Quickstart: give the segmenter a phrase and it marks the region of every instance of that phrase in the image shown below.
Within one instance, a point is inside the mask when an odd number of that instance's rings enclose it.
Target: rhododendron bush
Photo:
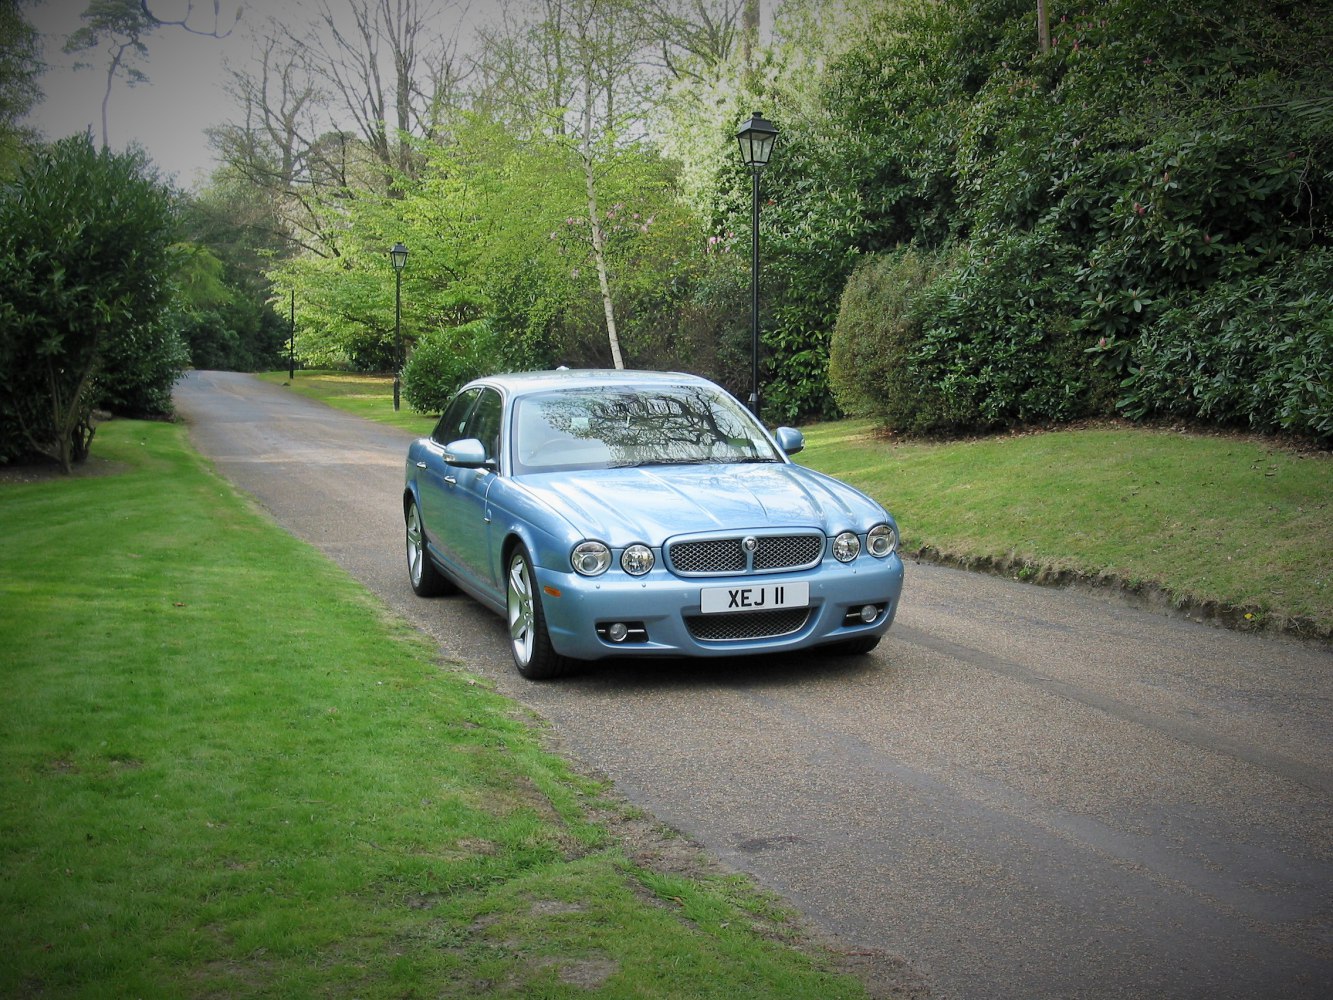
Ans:
[[[1082,6],[1052,4],[1051,51],[1038,52],[1032,3],[991,0],[978,4],[946,0],[889,11],[877,33],[835,67],[839,94],[856,96],[832,127],[856,130],[844,143],[874,150],[876,189],[864,191],[866,251],[886,252],[903,243],[945,263],[887,329],[872,320],[884,313],[882,297],[858,291],[859,321],[845,307],[832,344],[834,357],[875,354],[861,342],[883,336],[893,341],[894,384],[921,382],[912,413],[868,383],[876,370],[834,363],[833,388],[843,405],[908,430],[953,430],[1006,426],[1117,412],[1140,418],[1158,414],[1333,439],[1331,253],[1329,198],[1333,191],[1333,93],[1329,89],[1329,23],[1314,4],[1199,0],[1164,5],[1131,0]]]

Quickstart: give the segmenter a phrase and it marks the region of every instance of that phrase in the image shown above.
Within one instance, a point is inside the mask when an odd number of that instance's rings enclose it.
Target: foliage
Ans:
[[[915,307],[923,327],[920,346],[913,356],[912,371],[940,394],[944,408],[934,416],[933,428],[957,431],[1064,422],[1091,415],[1105,393],[1083,355],[1082,342],[1072,334],[1076,304],[1073,277],[1077,252],[1046,228],[1025,232],[1006,232],[987,238],[979,238],[961,248],[956,265],[939,277]]]
[[[269,132],[228,136],[232,177],[251,177],[252,201],[275,207],[296,257],[276,253],[266,271],[266,296],[297,288],[302,361],[367,370],[395,370],[415,344],[484,319],[494,333],[492,366],[607,365],[610,320],[625,364],[700,371],[743,396],[749,392],[748,294],[751,176],[735,158],[734,128],[751,110],[760,109],[782,129],[774,159],[761,176],[760,328],[764,415],[778,421],[837,414],[841,398],[865,412],[894,413],[900,427],[973,430],[1115,412],[1114,384],[1174,333],[1162,325],[1202,300],[1237,301],[1241,290],[1284,281],[1293,256],[1333,244],[1333,100],[1327,3],[1296,0],[1113,0],[1093,6],[1050,0],[1051,50],[1039,52],[1031,0],[792,0],[781,7],[776,43],[751,49],[723,20],[714,34],[689,21],[706,10],[652,6],[604,51],[591,43],[605,25],[585,3],[541,0],[483,35],[474,92],[440,91],[428,131],[395,139],[411,145],[408,167],[384,184],[383,158],[350,133],[304,136],[316,97],[297,87],[282,99],[246,90]],[[933,275],[916,305],[892,314],[881,350],[865,324],[850,332],[856,357],[905,357],[893,401],[868,398],[873,377],[843,367],[830,393],[843,290],[860,262],[911,245]],[[403,280],[402,345],[395,340],[393,281],[385,251],[401,239],[413,254]],[[624,72],[624,57],[643,48],[647,31],[662,47],[644,81]],[[1253,426],[1313,427],[1315,420],[1245,411]],[[1153,401],[1161,412],[1191,412],[1185,397]],[[253,180],[261,167],[281,179],[282,191]],[[1299,343],[1317,342],[1317,328],[1289,331]],[[1163,379],[1155,392],[1180,392],[1186,381]],[[907,372],[930,386],[906,393]],[[1310,310],[1293,311],[1293,322],[1315,322]],[[627,13],[618,2],[598,15]]]
[[[23,9],[31,0],[0,0],[0,180],[9,175],[17,162],[20,151],[29,139],[29,133],[20,123],[41,98],[37,83],[41,64],[38,32],[24,17]]]
[[[221,178],[200,194],[178,196],[177,205],[183,232],[189,241],[179,246],[177,274],[180,331],[189,349],[191,362],[197,368],[250,371],[271,369],[286,362],[291,323],[288,298],[271,308],[274,290],[262,272],[282,253],[283,241],[274,235],[274,221],[262,204],[236,184]]]
[[[497,337],[487,321],[480,320],[449,330],[434,331],[421,338],[403,368],[401,385],[404,399],[417,413],[442,414],[448,401],[459,387],[469,380],[494,371],[494,360],[498,353]]]
[[[130,87],[148,82],[148,78],[139,65],[149,57],[146,39],[156,31],[160,23],[145,10],[141,0],[90,0],[81,18],[83,24],[67,38],[64,49],[68,53],[86,52],[103,47],[108,60],[101,116],[101,141],[103,148],[110,145],[108,109],[115,80],[121,76]],[[91,64],[80,62],[78,68],[92,68]]]
[[[829,370],[830,386],[840,407],[850,414],[877,419],[885,425],[918,433],[936,430],[942,420],[944,403],[939,386],[925,379],[912,362],[922,343],[923,311],[917,305],[919,298],[949,265],[948,259],[909,246],[894,253],[867,257],[853,273],[842,296],[836,330],[832,340]]]
[[[1025,233],[1008,232],[932,255],[912,247],[868,260],[848,282],[834,339],[836,364],[831,366],[831,379],[840,402],[859,414],[876,416],[888,426],[915,433],[956,432],[1028,424],[1065,422],[1099,412],[1109,400],[1113,382],[1110,374],[1087,363],[1081,341],[1072,331],[1078,306],[1074,280],[1075,252],[1046,229]]]
[[[290,328],[289,321],[262,302],[236,297],[214,307],[180,313],[179,329],[188,351],[190,365],[201,370],[256,371],[268,370],[287,363],[287,344]]]
[[[1201,392],[1183,354],[1171,362],[1157,353],[1185,343],[1187,328],[1200,336],[1198,304],[1239,304],[1262,289],[1284,287],[1297,258],[1333,243],[1329,206],[1333,188],[1333,100],[1328,90],[1328,26],[1312,5],[1200,0],[1173,5],[1123,0],[1087,12],[1055,5],[1050,53],[1034,51],[1030,4],[1008,0],[948,1],[890,9],[882,33],[853,49],[832,71],[833,93],[863,95],[844,119],[882,165],[914,163],[913,172],[880,173],[859,248],[873,249],[876,235],[936,248],[960,239],[970,247],[967,268],[933,290],[921,309],[935,311],[913,364],[923,377],[937,379],[951,409],[944,423],[962,430],[1063,419],[1110,406],[1103,376],[1125,377],[1132,365],[1164,373],[1123,397],[1128,413],[1171,412],[1311,433],[1311,387],[1294,407],[1308,416],[1297,420],[1275,391],[1257,392],[1244,407]],[[1232,361],[1256,380],[1295,385],[1294,358],[1281,360],[1260,310],[1244,309],[1248,320],[1228,324]],[[1296,356],[1318,359],[1319,310],[1292,308],[1284,312]],[[901,427],[941,426],[940,413],[902,418]],[[1239,355],[1268,361],[1240,366]],[[869,115],[876,104],[898,113]],[[1277,371],[1257,370],[1278,360]]]
[[[348,192],[340,201],[310,207],[320,215],[326,236],[322,253],[288,257],[269,268],[265,277],[277,294],[275,304],[286,313],[288,289],[296,289],[297,354],[305,364],[369,371],[396,370],[419,337],[434,330],[454,328],[480,318],[484,304],[475,267],[477,238],[465,187],[448,169],[431,174],[427,167],[426,176],[410,184],[404,178],[401,196],[392,197],[367,191]],[[408,247],[409,257],[399,279],[394,271],[387,251],[399,241]],[[401,280],[401,345],[396,340],[397,281]]]
[[[361,192],[329,210],[332,255],[298,257],[271,269],[274,287],[298,287],[299,354],[306,363],[380,371],[396,367],[394,277],[387,260],[386,248],[401,240],[411,253],[401,278],[403,354],[439,333],[466,327],[484,317],[493,333],[491,369],[610,364],[602,303],[592,258],[586,188],[577,154],[564,142],[537,136],[521,139],[481,116],[459,116],[451,142],[423,147],[417,180],[392,199]],[[676,199],[669,168],[656,156],[632,145],[614,150],[601,166],[599,219],[611,286],[621,318],[620,342],[632,365],[676,355],[662,345],[671,337],[657,322],[674,310],[674,295],[686,285],[693,264],[704,256],[701,232]]]
[[[106,402],[157,413],[180,369],[177,337],[163,326],[170,300],[170,246],[173,224],[168,193],[148,171],[141,155],[95,151],[88,137],[73,137],[38,151],[13,184],[0,191],[0,366],[7,374],[0,392],[0,414],[6,420],[0,458],[14,458],[30,451],[51,456],[65,468],[85,458],[94,433],[90,414],[105,392]]]
[[[139,325],[129,324],[107,340],[95,381],[98,407],[118,415],[145,418],[168,417],[173,411],[171,389],[191,361],[189,350],[182,338],[174,310],[165,309],[157,322]]]
[[[1131,416],[1170,415],[1222,425],[1245,426],[1262,432],[1287,432],[1333,444],[1333,295],[1333,248],[1292,253],[1261,273],[1248,273],[1235,280],[1220,280],[1164,312],[1160,320],[1142,334],[1132,352],[1131,365],[1120,406]]]

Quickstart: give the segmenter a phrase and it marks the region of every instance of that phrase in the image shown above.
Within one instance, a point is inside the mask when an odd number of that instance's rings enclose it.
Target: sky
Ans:
[[[302,0],[220,0],[224,19],[244,2],[247,10],[239,26],[226,38],[196,36],[176,27],[164,26],[147,40],[149,57],[139,64],[149,81],[131,88],[120,78],[114,84],[108,110],[110,147],[120,152],[133,142],[141,146],[164,176],[183,189],[201,186],[215,165],[205,130],[235,117],[237,109],[226,91],[228,64],[239,68],[247,65],[252,43],[245,25],[280,10],[302,6]],[[81,25],[81,16],[89,0],[36,0],[25,12],[43,39],[43,56],[48,68],[39,81],[45,97],[26,120],[50,141],[91,130],[96,143],[101,141],[101,104],[106,88],[107,55],[103,49],[92,50],[77,57],[94,64],[92,68],[74,69],[76,58],[61,51],[67,37]],[[445,17],[484,20],[495,8],[497,0],[444,0],[439,5]],[[151,0],[150,9],[162,20],[182,17],[190,0]],[[193,24],[212,26],[212,0],[194,0]],[[764,23],[768,24],[773,0],[764,0]]]
[[[129,88],[122,78],[115,81],[108,109],[109,145],[118,152],[134,142],[143,147],[159,170],[183,189],[201,185],[216,164],[205,131],[236,116],[239,110],[225,90],[229,80],[227,65],[242,68],[248,63],[253,42],[245,26],[287,8],[305,24],[311,15],[295,11],[310,5],[299,0],[221,0],[224,30],[242,2],[246,8],[240,24],[225,38],[198,36],[173,26],[163,26],[147,39],[148,58],[138,63],[149,82]],[[100,144],[102,103],[109,59],[104,46],[72,57],[61,50],[68,36],[79,28],[89,0],[38,0],[25,10],[29,20],[42,36],[43,56],[48,68],[39,81],[45,97],[26,120],[51,141],[90,130]],[[162,20],[179,19],[189,7],[189,0],[150,0],[150,9]],[[212,30],[212,0],[194,0],[192,24]],[[437,5],[445,17],[458,20],[468,1],[443,0]],[[471,0],[472,11],[494,8],[494,0]],[[95,64],[92,68],[74,69],[78,59]],[[439,26],[448,34],[453,26],[447,24]]]
[[[109,107],[109,139],[112,149],[124,150],[132,141],[142,145],[164,176],[171,176],[178,186],[188,188],[204,180],[214,164],[204,130],[234,115],[234,107],[224,91],[226,59],[238,65],[245,63],[250,43],[241,27],[224,39],[194,36],[178,28],[164,27],[148,40],[149,58],[140,65],[150,82],[129,89],[121,79],[114,86]],[[26,10],[29,20],[43,36],[43,56],[49,67],[39,81],[45,97],[27,120],[51,141],[91,129],[95,140],[100,142],[101,104],[105,90],[106,54],[95,49],[82,57],[97,64],[94,68],[74,70],[74,58],[61,52],[66,37],[79,27],[88,0],[39,0]],[[164,18],[185,7],[184,0],[153,0],[152,9]],[[211,25],[211,0],[196,0],[196,17],[205,13]],[[223,8],[235,10],[235,0],[224,0]]]

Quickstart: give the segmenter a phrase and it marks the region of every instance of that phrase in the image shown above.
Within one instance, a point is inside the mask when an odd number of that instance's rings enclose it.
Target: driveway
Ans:
[[[887,639],[867,658],[800,657],[694,663],[602,664],[557,684],[524,683],[512,669],[501,621],[465,598],[415,599],[405,578],[400,495],[407,435],[339,412],[241,374],[193,372],[175,390],[196,447],[288,530],[320,548],[466,666],[546,719],[567,755],[584,771],[609,777],[625,797],[791,901],[850,951],[904,959],[917,989],[944,998],[1321,998],[1333,995],[1333,653],[1309,644],[1225,631],[1074,591],[1054,590],[927,565],[909,565],[902,609]]]

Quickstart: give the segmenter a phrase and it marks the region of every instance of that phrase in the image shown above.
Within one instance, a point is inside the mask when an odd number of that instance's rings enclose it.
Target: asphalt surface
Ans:
[[[1053,590],[927,565],[909,565],[901,612],[888,637],[871,656],[596,664],[579,676],[546,685],[524,682],[512,669],[501,621],[464,597],[418,600],[407,585],[400,497],[407,436],[243,375],[194,371],[176,389],[196,447],[289,531],[317,546],[465,665],[541,715],[578,768],[613,779],[622,795],[795,904],[848,950],[903,958],[915,991],[943,998],[1326,998],[1333,995],[1333,654],[1321,646],[1222,630],[1072,590]]]

